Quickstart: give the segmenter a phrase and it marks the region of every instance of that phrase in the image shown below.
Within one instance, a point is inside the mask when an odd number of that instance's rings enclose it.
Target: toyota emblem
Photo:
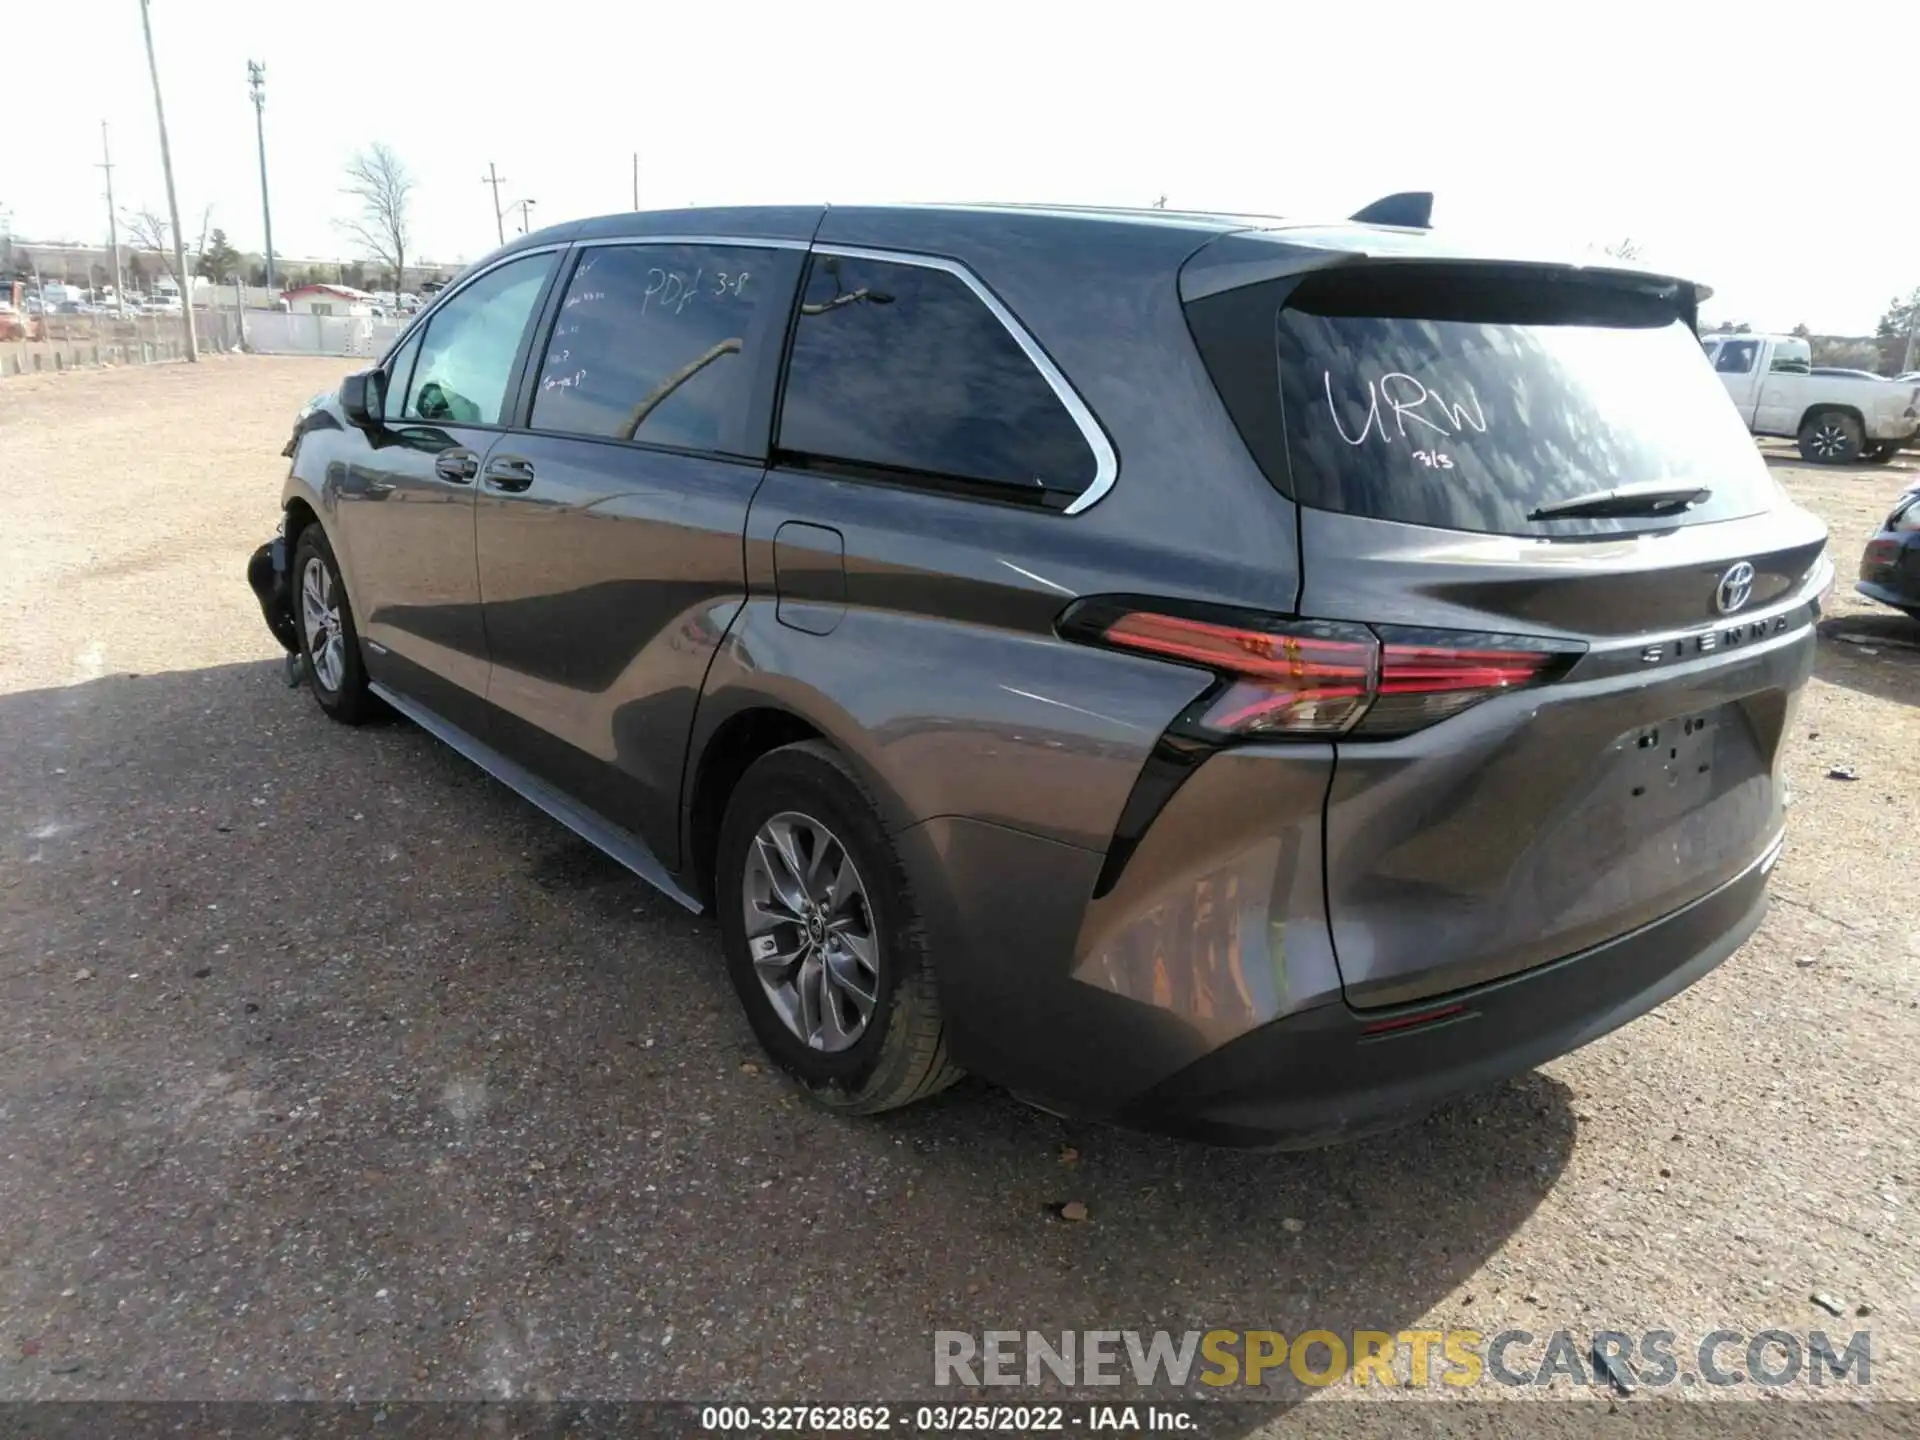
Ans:
[[[1751,597],[1755,575],[1754,567],[1750,562],[1742,561],[1730,567],[1720,578],[1715,594],[1715,605],[1720,614],[1732,614],[1746,606]]]

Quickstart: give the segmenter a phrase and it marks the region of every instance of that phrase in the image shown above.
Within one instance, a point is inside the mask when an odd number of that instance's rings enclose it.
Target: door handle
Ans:
[[[524,492],[531,486],[535,477],[534,467],[531,461],[515,456],[499,456],[488,461],[484,474],[484,482],[490,488],[512,493]]]
[[[442,479],[454,483],[470,483],[477,472],[478,461],[473,451],[461,449],[451,449],[442,452],[436,456],[434,464],[435,473]]]

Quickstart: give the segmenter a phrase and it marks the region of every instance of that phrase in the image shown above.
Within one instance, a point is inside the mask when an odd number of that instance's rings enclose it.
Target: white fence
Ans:
[[[372,358],[382,355],[408,322],[404,319],[322,315],[256,310],[245,312],[246,346],[257,353]]]

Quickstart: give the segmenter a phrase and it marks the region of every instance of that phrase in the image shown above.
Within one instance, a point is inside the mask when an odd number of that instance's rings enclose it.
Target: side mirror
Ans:
[[[348,421],[357,427],[370,428],[379,427],[384,409],[384,375],[378,368],[350,374],[341,383],[339,398],[341,409]]]

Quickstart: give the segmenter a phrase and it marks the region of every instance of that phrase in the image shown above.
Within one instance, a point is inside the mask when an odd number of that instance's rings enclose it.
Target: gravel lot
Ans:
[[[1867,632],[1865,646],[1827,637],[1793,742],[1794,822],[1763,932],[1709,979],[1621,1033],[1402,1134],[1307,1155],[1237,1155],[1057,1121],[972,1081],[927,1106],[875,1121],[838,1120],[808,1107],[760,1059],[720,970],[713,933],[409,725],[343,730],[290,690],[241,574],[247,552],[272,529],[291,413],[341,372],[342,362],[230,359],[0,383],[0,1398],[901,1397],[929,1392],[935,1328],[1470,1328],[1873,1331],[1873,1394],[1920,1400],[1920,1231],[1913,1214],[1920,1119],[1920,938],[1912,905],[1920,767],[1920,627],[1856,600],[1849,586],[1863,541],[1914,464],[1813,473],[1772,452],[1782,482],[1829,521],[1842,578],[1830,630]],[[1066,1224],[1049,1207],[1073,1199],[1091,1218]]]

